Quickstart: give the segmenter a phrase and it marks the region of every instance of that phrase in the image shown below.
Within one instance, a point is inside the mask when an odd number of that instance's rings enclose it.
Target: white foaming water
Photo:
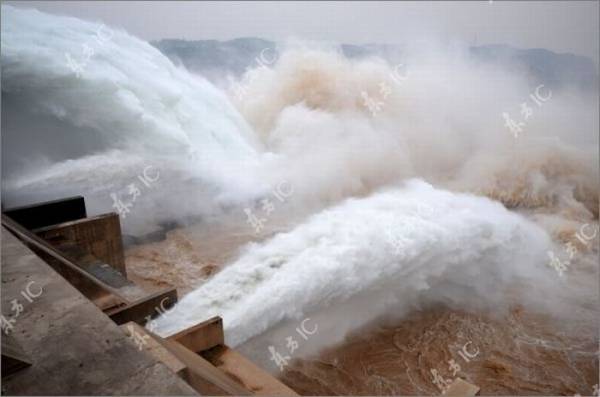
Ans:
[[[3,109],[10,108],[3,120],[3,143],[14,148],[3,153],[4,169],[4,200],[7,205],[84,193],[93,213],[111,209],[110,192],[125,186],[149,164],[162,171],[160,192],[144,199],[152,208],[171,208],[162,220],[183,220],[197,215],[218,214],[221,205],[242,207],[265,191],[265,186],[287,181],[294,187],[294,204],[301,209],[330,205],[349,196],[363,195],[403,178],[418,177],[459,190],[495,189],[496,178],[521,159],[529,160],[519,178],[540,181],[571,194],[573,190],[591,192],[589,203],[597,201],[598,181],[597,157],[598,135],[597,99],[554,94],[527,127],[526,135],[517,142],[504,125],[500,112],[518,105],[528,94],[526,80],[508,73],[471,64],[461,52],[426,51],[411,58],[407,76],[398,82],[395,68],[378,58],[352,61],[333,51],[306,48],[285,50],[273,70],[260,67],[238,106],[254,131],[222,92],[200,77],[177,68],[153,46],[127,34],[84,21],[4,6],[2,18],[2,73]],[[381,112],[373,115],[364,103],[364,93],[383,103]],[[67,53],[77,62],[85,61],[80,79],[67,63]],[[14,150],[15,135],[26,142],[19,157],[6,161]],[[552,137],[551,151],[531,151],[541,145],[533,139]],[[126,218],[125,231],[135,219],[142,222],[154,216],[154,211]],[[506,177],[500,189],[509,192],[521,188]],[[565,169],[576,168],[576,172],[546,172],[550,163]],[[83,45],[92,48],[87,62]],[[41,154],[34,151],[36,141],[41,141]],[[382,83],[390,90],[383,98]],[[596,204],[587,209],[597,214]]]
[[[251,124],[267,148],[277,154],[275,166],[269,172],[290,181],[295,191],[295,201],[310,200],[330,204],[350,196],[361,196],[401,179],[415,177],[461,191],[500,190],[507,193],[523,190],[549,196],[560,190],[568,198],[574,190],[590,192],[589,202],[597,202],[598,182],[598,99],[565,91],[552,93],[551,99],[538,109],[517,140],[504,123],[502,112],[517,117],[512,110],[529,97],[528,80],[523,76],[473,62],[466,49],[424,48],[405,55],[403,71],[377,57],[358,60],[346,58],[334,49],[311,44],[285,47],[273,69],[263,68],[254,71],[247,85],[247,95],[236,101],[236,105]],[[597,214],[596,204],[588,205],[588,210]]]
[[[156,320],[159,334],[168,335],[215,315],[222,315],[227,332],[227,341],[234,346],[290,320],[298,321],[309,315],[313,321],[319,320],[321,342],[334,331],[337,339],[350,329],[366,323],[393,307],[396,314],[422,303],[442,301],[462,307],[484,307],[498,304],[513,282],[528,282],[540,286],[553,275],[550,269],[544,267],[544,259],[551,240],[543,230],[519,216],[508,211],[501,205],[488,199],[438,190],[420,180],[411,180],[403,187],[384,191],[363,199],[350,199],[339,205],[313,216],[290,232],[277,235],[263,244],[251,244],[238,259],[196,290],[183,298],[174,309]]]
[[[54,133],[47,125],[32,127],[32,119],[51,120],[62,135],[54,138],[64,140],[66,148],[74,142],[94,141],[99,143],[90,150],[45,161],[34,152],[35,137],[27,157],[33,164],[25,163],[24,156],[13,161],[32,170],[24,173],[19,166],[19,173],[4,181],[8,202],[21,200],[29,191],[36,192],[38,200],[70,193],[92,195],[92,204],[102,201],[93,211],[110,209],[109,193],[112,188],[125,186],[149,164],[163,172],[163,183],[176,190],[183,185],[196,184],[220,194],[242,196],[257,185],[254,169],[258,160],[258,144],[251,129],[223,93],[202,78],[175,67],[163,54],[151,45],[124,32],[74,18],[53,16],[35,11],[2,6],[2,83],[3,107],[14,103],[21,104],[13,114],[26,113],[25,125],[10,124],[6,129],[14,136],[32,134],[32,129]],[[165,180],[171,173],[178,173],[179,180]],[[69,58],[82,69],[74,70]],[[51,146],[52,138],[40,136],[51,141],[43,149]]]
[[[337,340],[346,332],[392,309],[397,315],[418,305],[439,302],[465,307],[507,304],[512,282],[527,282],[536,288],[517,290],[534,294],[556,280],[552,269],[545,267],[550,240],[543,230],[486,198],[451,193],[414,180],[399,188],[402,178],[420,177],[446,187],[514,198],[513,202],[555,214],[584,221],[597,220],[598,185],[597,102],[555,94],[539,111],[517,142],[503,124],[502,111],[516,108],[528,95],[526,82],[512,75],[475,67],[460,56],[437,55],[411,63],[409,77],[398,85],[389,79],[394,68],[379,60],[351,61],[334,52],[301,49],[284,53],[273,70],[262,69],[248,87],[248,94],[238,105],[244,120],[225,95],[203,79],[177,68],[154,47],[121,31],[102,30],[103,44],[97,44],[98,24],[2,6],[2,34],[3,144],[8,130],[29,137],[28,149],[36,143],[26,134],[38,130],[59,144],[94,142],[92,149],[75,147],[77,153],[39,159],[3,182],[4,198],[15,201],[30,196],[32,201],[84,193],[93,213],[112,209],[109,193],[126,187],[148,164],[161,171],[157,189],[145,191],[136,204],[136,213],[122,220],[127,232],[135,221],[187,219],[198,214],[218,214],[221,203],[233,206],[231,219],[245,226],[244,208],[268,186],[287,180],[295,190],[288,207],[300,214],[317,212],[297,227],[260,244],[253,244],[234,262],[181,301],[174,311],[158,320],[160,333],[168,334],[216,314],[224,317],[228,342],[234,345],[292,324],[308,315],[319,324],[319,343]],[[390,84],[381,113],[373,115],[364,103],[363,92],[381,100],[380,83]],[[84,44],[94,49],[79,78],[67,64],[66,54],[81,63]],[[48,137],[40,134],[44,156],[51,146]],[[529,192],[540,196],[542,204],[531,204]],[[24,113],[25,123],[10,121]],[[539,144],[539,138],[553,137],[550,143]],[[28,123],[39,117],[37,126]]]
[[[73,18],[51,16],[43,13],[3,6],[2,51],[3,93],[21,93],[35,87],[30,105],[40,112],[46,112],[70,121],[77,127],[92,127],[100,134],[111,134],[118,144],[127,145],[129,149],[148,144],[152,149],[166,150],[168,145],[181,145],[187,148],[202,150],[202,155],[212,155],[211,160],[219,160],[225,154],[243,157],[254,154],[251,129],[222,93],[201,77],[191,75],[176,67],[158,50],[147,43],[121,31]],[[70,65],[68,57],[81,66],[80,76]],[[58,83],[61,89],[55,89]]]

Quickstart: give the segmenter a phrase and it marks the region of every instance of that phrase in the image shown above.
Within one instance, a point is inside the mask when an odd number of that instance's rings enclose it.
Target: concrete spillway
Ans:
[[[24,395],[296,395],[291,390],[225,344],[222,318],[216,317],[207,322],[196,324],[169,338],[161,338],[143,327],[161,310],[165,310],[177,300],[177,291],[170,287],[156,291],[147,291],[127,279],[122,249],[119,216],[113,213],[87,218],[83,197],[77,197],[6,211],[2,216],[2,368],[3,394]]]
[[[2,314],[8,321],[15,319],[7,336],[21,347],[31,364],[28,368],[3,379],[3,394],[14,395],[184,395],[196,395],[195,391],[182,380],[169,371],[165,365],[146,353],[136,348],[118,326],[114,323],[97,307],[59,275],[3,227],[2,232]],[[15,300],[21,307],[17,316]]]

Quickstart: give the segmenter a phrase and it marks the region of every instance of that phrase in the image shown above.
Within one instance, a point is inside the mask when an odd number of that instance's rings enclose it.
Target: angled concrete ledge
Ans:
[[[197,395],[195,391],[159,360],[138,348],[113,321],[9,232],[2,227],[2,289],[1,294],[2,314],[6,320],[14,320],[10,333],[32,365],[2,378],[3,395]],[[17,316],[14,304],[14,300],[23,307]],[[28,295],[27,289],[34,293]]]

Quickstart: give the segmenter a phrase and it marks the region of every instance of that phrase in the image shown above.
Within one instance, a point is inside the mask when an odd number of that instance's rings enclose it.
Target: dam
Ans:
[[[173,287],[148,293],[127,279],[121,239],[119,215],[112,213],[87,218],[83,196],[3,211],[2,219],[2,395],[8,395],[235,395],[297,395],[293,391],[225,344],[222,320],[216,317],[183,330],[167,338],[161,338],[143,326],[177,301],[177,292]]]
[[[262,24],[257,36],[223,40],[194,22],[191,35],[168,38],[166,30],[182,27],[163,17],[179,9],[183,17],[211,15],[212,2],[140,3],[101,2],[73,11],[71,2],[4,2],[2,6],[2,128],[2,395],[589,395],[598,393],[599,265],[598,72],[589,58],[547,47],[457,43],[414,35],[392,45],[337,42],[330,33],[330,18],[324,18],[327,40],[287,42],[284,36],[268,37]],[[310,20],[327,15],[319,3],[269,3],[267,7],[314,7]],[[387,14],[395,20],[406,14],[402,3],[376,3],[378,11],[397,4]],[[214,3],[222,11],[244,8],[243,3]],[[154,39],[138,30],[138,26],[162,30]],[[565,3],[556,22],[568,21],[569,7]],[[217,27],[233,35],[235,19]],[[137,19],[140,24],[123,24],[112,16]],[[367,5],[337,4],[346,11]],[[516,16],[521,5],[506,4]],[[152,15],[159,15],[158,23],[146,23]],[[482,2],[490,11],[501,6]],[[432,11],[434,3],[418,7]]]

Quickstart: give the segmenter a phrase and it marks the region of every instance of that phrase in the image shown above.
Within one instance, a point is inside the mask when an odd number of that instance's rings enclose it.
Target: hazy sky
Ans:
[[[599,38],[599,1],[492,1],[477,1],[451,2],[440,1],[396,2],[211,2],[113,2],[41,1],[5,2],[23,7],[34,7],[48,12],[75,16],[90,20],[99,20],[110,26],[120,27],[137,36],[149,40],[165,38],[210,39],[222,40],[249,36],[280,40],[292,37],[358,44],[367,43],[381,43],[402,44],[421,37],[440,37],[451,40],[456,39],[479,44],[507,44],[525,48],[540,47],[559,52],[570,52],[591,57],[598,66]]]

